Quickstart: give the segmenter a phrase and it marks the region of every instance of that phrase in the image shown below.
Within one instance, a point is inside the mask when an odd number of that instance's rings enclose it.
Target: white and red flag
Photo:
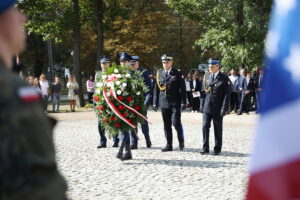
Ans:
[[[300,199],[300,0],[275,0],[275,4],[266,43],[266,58],[265,60],[267,71],[264,77],[263,88],[261,102],[261,115],[255,135],[253,152],[250,163],[250,175],[246,199],[249,200],[293,200]]]

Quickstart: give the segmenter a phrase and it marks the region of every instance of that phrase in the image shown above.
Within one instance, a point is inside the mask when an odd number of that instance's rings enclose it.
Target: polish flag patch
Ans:
[[[40,100],[41,98],[36,89],[30,86],[25,86],[27,87],[22,87],[18,89],[18,94],[21,100],[25,102],[35,102]]]

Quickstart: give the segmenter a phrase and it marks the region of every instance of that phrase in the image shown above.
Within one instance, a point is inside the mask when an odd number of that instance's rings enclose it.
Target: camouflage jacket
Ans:
[[[22,199],[33,200],[37,199],[50,200],[57,200],[66,199],[65,193],[67,189],[66,183],[63,177],[58,172],[56,163],[52,132],[55,124],[55,120],[50,120],[43,111],[39,96],[35,91],[16,75],[5,68],[0,60],[0,153],[0,200],[17,200]]]

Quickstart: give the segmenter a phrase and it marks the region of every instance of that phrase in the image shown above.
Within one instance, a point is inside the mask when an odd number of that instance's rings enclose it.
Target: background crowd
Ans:
[[[238,73],[235,69],[231,69],[227,74],[231,82],[230,110],[228,114],[233,112],[240,116],[243,113],[249,114],[250,111],[254,111],[259,114],[259,98],[262,91],[262,87],[261,85],[264,74],[264,69],[257,67],[252,72],[242,68]],[[67,90],[68,102],[70,106],[70,111],[75,113],[75,107],[79,105],[78,94],[79,84],[72,75],[68,76],[66,84],[62,84],[60,77],[56,76],[54,82],[50,84],[43,73],[39,78],[31,76],[28,76],[26,79],[40,94],[44,101],[45,110],[46,112],[49,99],[51,96],[52,108],[52,112],[59,112],[60,100],[61,100],[62,90],[65,86]],[[203,101],[205,97],[205,93],[202,86],[203,82],[204,72],[199,70],[191,70],[191,72],[183,76],[186,88],[187,111],[198,113],[201,112],[203,105]],[[85,84],[85,91],[87,95],[87,102],[92,105],[92,96],[93,98],[95,84],[93,75],[90,75]],[[156,80],[155,74],[151,75],[150,76],[152,88],[155,88]],[[156,103],[159,107],[159,102]]]

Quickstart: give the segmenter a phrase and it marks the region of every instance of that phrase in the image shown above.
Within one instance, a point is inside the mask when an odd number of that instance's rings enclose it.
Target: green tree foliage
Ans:
[[[103,54],[110,56],[113,61],[117,61],[117,53],[123,51],[129,52],[131,54],[140,56],[142,66],[152,71],[156,68],[161,68],[161,63],[160,56],[164,53],[170,53],[174,55],[175,61],[175,66],[185,72],[189,72],[189,68],[195,68],[201,61],[200,56],[193,49],[194,42],[198,39],[202,29],[197,23],[192,21],[177,13],[171,8],[160,0],[152,0],[154,1],[142,0],[138,1],[132,0],[79,0],[80,16],[80,67],[85,75],[93,74],[97,65],[97,59]],[[46,44],[42,40],[52,39],[55,43],[53,41],[53,52],[54,64],[65,67],[71,67],[75,65],[72,61],[71,51],[75,57],[73,34],[74,17],[73,0],[24,0],[19,3],[19,6],[28,17],[27,27],[29,34],[28,48],[23,55],[24,59],[26,65],[35,68],[44,66],[44,72],[48,65]],[[34,71],[40,74],[40,69]],[[101,6],[96,8],[96,4]],[[103,50],[101,46],[103,42]]]
[[[201,53],[201,57],[205,59],[216,56],[217,57],[221,57],[223,64],[227,70],[230,68],[236,68],[242,66],[251,69],[257,65],[261,65],[262,61],[265,37],[267,30],[268,24],[272,1],[270,0],[168,0],[168,4],[178,12],[199,23],[204,31],[195,43],[195,48]]]

